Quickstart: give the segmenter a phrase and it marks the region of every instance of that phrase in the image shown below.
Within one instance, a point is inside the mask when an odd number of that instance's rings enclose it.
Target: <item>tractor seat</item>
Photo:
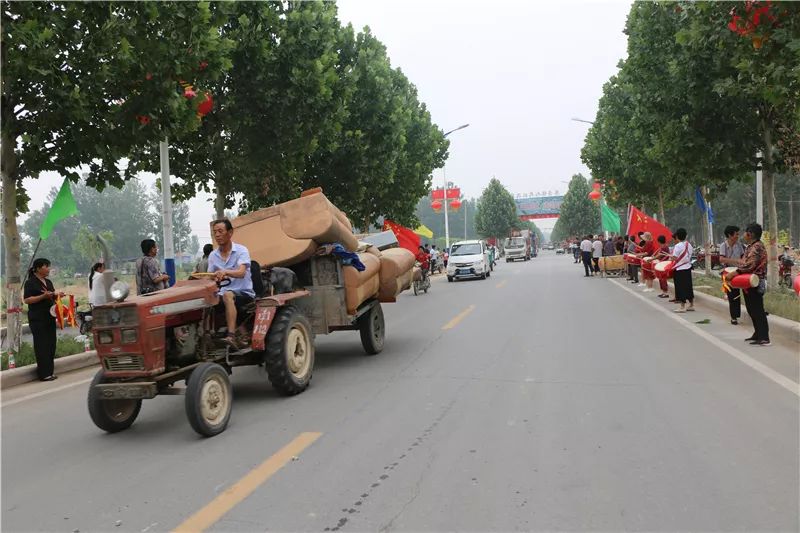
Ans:
[[[261,271],[261,265],[256,261],[252,259],[250,270],[253,288],[257,299],[264,296],[266,292],[266,288],[264,282]]]

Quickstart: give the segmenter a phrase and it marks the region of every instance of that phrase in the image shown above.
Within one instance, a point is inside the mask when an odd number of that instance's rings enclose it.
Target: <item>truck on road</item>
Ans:
[[[530,230],[513,230],[508,238],[505,239],[504,246],[506,262],[510,262],[520,259],[524,261],[530,260],[532,255],[532,238]]]

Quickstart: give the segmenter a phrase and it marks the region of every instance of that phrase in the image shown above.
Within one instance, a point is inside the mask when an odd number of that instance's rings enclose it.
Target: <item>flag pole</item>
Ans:
[[[28,278],[30,270],[35,259],[39,248],[42,242],[42,238],[40,237],[30,258],[29,265],[25,271],[22,283],[22,287],[24,288],[24,285]]]

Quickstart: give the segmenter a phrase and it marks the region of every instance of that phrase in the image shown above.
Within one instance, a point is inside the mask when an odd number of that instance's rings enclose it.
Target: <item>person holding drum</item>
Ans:
[[[725,241],[721,244],[719,249],[720,257],[720,263],[724,266],[734,269],[741,264],[741,260],[744,254],[744,247],[739,240],[739,235],[740,227],[729,225],[724,230]],[[731,287],[727,294],[731,319],[731,324],[737,325],[741,314],[741,289]],[[726,268],[726,272],[731,271]]]
[[[668,260],[671,256],[670,248],[666,241],[666,237],[663,235],[659,235],[657,239],[658,247],[655,257],[658,258],[653,262]],[[661,292],[658,296],[660,298],[669,298],[667,277],[659,277],[659,284]]]
[[[55,313],[53,309],[56,299],[65,295],[63,292],[56,292],[52,282],[49,278],[51,262],[45,258],[36,258],[33,262],[24,285],[23,301],[28,307],[28,317],[30,330],[33,337],[33,343],[37,364],[37,373],[40,381],[51,381],[57,378],[54,374],[54,361],[57,342]]]
[[[642,258],[642,274],[645,285],[643,292],[653,292],[655,288],[653,288],[655,277],[653,269],[653,259],[656,255],[657,249],[656,245],[650,232],[645,232],[643,235],[644,244],[638,256]]]
[[[758,276],[758,286],[745,290],[744,295],[746,308],[754,326],[754,333],[744,341],[749,341],[751,345],[764,346],[770,346],[768,321],[763,299],[766,291],[767,257],[768,257],[766,248],[761,240],[762,228],[758,223],[750,223],[745,230],[744,239],[748,245],[740,263],[735,271],[726,273],[726,279],[731,280],[736,276],[742,274],[752,274]]]
[[[692,245],[686,240],[687,236],[687,232],[685,228],[680,228],[676,231],[675,236],[678,242],[673,249],[671,260],[675,261],[673,278],[675,290],[675,300],[680,304],[680,308],[675,310],[676,313],[683,313],[689,311],[694,311],[693,299],[692,264],[691,260],[693,249]],[[687,301],[689,305],[687,309],[686,305]]]

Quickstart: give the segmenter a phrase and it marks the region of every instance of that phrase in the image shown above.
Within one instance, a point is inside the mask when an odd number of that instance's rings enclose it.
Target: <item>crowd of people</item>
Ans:
[[[677,305],[673,312],[679,313],[694,312],[694,290],[692,277],[694,248],[687,238],[687,229],[679,228],[671,237],[670,243],[665,235],[654,236],[648,232],[640,232],[636,235],[620,236],[587,235],[582,238],[573,237],[567,240],[565,247],[571,254],[576,264],[582,261],[585,278],[600,274],[600,258],[630,254],[639,259],[640,264],[626,263],[627,280],[647,293],[656,291],[655,283],[658,279],[659,297]],[[756,346],[770,346],[768,319],[764,306],[764,295],[766,291],[767,249],[761,240],[762,227],[755,222],[745,228],[742,241],[739,227],[727,226],[724,231],[725,240],[720,247],[720,263],[726,268],[722,275],[726,283],[731,325],[738,325],[741,314],[741,301],[743,300],[754,327],[754,333],[744,340]],[[670,261],[675,296],[670,298],[667,276],[656,277],[654,266],[658,261]],[[742,274],[757,275],[759,286],[746,289],[731,287],[727,284],[736,276]],[[642,262],[645,257],[653,259]]]

